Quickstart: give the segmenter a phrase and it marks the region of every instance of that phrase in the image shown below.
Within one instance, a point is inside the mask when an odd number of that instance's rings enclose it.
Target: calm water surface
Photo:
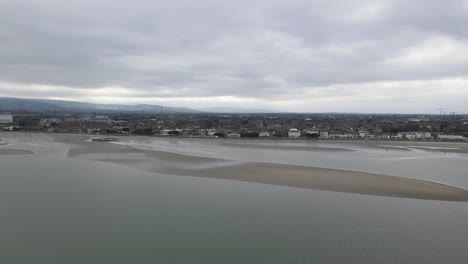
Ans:
[[[468,263],[468,203],[439,202],[336,193],[221,180],[150,174],[122,166],[63,158],[62,150],[51,151],[39,146],[35,149],[43,151],[43,155],[0,157],[0,263],[238,263]]]

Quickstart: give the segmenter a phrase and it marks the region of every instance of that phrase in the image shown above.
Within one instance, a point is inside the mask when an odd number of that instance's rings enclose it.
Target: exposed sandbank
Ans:
[[[351,152],[356,151],[349,148],[345,148],[333,146],[328,147],[324,146],[316,146],[312,145],[308,146],[297,146],[277,144],[272,144],[269,142],[267,142],[271,144],[258,144],[258,142],[251,142],[247,143],[240,141],[235,142],[231,141],[222,141],[221,144],[227,146],[231,147],[246,148],[267,149],[276,150],[292,150],[315,151],[330,151],[347,152]]]
[[[0,148],[0,155],[22,155],[33,154],[33,152],[28,150],[12,149],[6,149]]]
[[[357,141],[345,142],[342,144],[356,145],[354,146],[373,148],[382,149],[391,148],[395,150],[410,150],[415,149],[433,152],[461,153],[468,154],[468,143],[460,142],[440,142],[422,141],[418,141],[369,141],[368,142],[362,141]]]
[[[90,138],[86,136],[72,136],[59,135],[54,136],[58,142],[74,144],[67,154],[71,158],[78,158],[119,164],[151,172],[166,174],[224,179],[267,184],[339,192],[394,197],[448,201],[468,201],[468,190],[447,185],[421,180],[368,173],[290,165],[266,163],[253,163],[201,157],[197,157],[154,150],[141,150],[131,146],[108,143],[85,141]]]

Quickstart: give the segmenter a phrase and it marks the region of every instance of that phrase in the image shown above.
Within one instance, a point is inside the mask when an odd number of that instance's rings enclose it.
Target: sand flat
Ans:
[[[224,179],[309,189],[380,196],[447,201],[468,201],[468,190],[461,188],[423,180],[351,171],[292,165],[255,162],[239,162],[230,160],[191,156],[155,150],[141,150],[128,145],[87,141],[88,136],[63,136],[57,135],[56,140],[63,143],[73,144],[68,153],[68,157],[118,164],[150,172],[163,174]]]
[[[271,144],[264,144],[266,142],[241,142],[225,141],[220,144],[227,146],[239,148],[253,148],[257,149],[278,150],[297,150],[304,151],[339,152],[351,152],[355,151],[354,149],[341,147],[332,146],[326,147],[328,146],[319,146],[315,145],[303,146],[299,145],[297,146],[285,145],[277,144],[278,142],[267,142]],[[272,143],[277,143],[273,145]]]
[[[189,174],[193,176],[208,177],[277,185],[320,190],[349,193],[394,197],[435,200],[456,201],[468,201],[468,190],[438,183],[408,178],[358,172],[300,166],[262,163],[246,163],[239,165],[213,168],[195,171],[180,171],[181,174]]]
[[[387,148],[391,147],[395,148],[399,148],[402,150],[407,150],[416,149],[435,152],[440,152],[457,153],[468,154],[468,142],[449,142],[441,141],[443,142],[420,141],[370,141],[366,143],[357,141],[350,144],[352,144],[374,148]]]
[[[12,149],[6,149],[0,148],[0,155],[22,155],[33,154],[33,152],[28,150]]]

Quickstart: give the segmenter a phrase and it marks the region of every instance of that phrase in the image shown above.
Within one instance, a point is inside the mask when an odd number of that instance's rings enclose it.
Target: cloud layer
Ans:
[[[0,96],[38,97],[113,103],[158,103],[162,100],[172,105],[195,107],[226,106],[269,108],[293,111],[412,112],[435,112],[435,108],[444,107],[459,112],[468,112],[468,107],[459,98],[468,96],[468,1],[417,0],[413,1],[396,0],[390,1],[361,0],[339,1],[321,0],[259,1],[229,0],[171,1],[139,0],[133,1],[87,0],[70,2],[57,0],[0,1]]]

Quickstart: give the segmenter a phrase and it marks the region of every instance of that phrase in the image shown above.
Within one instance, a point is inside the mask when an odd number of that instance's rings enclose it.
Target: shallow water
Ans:
[[[468,203],[441,202],[337,193],[213,179],[152,174],[117,165],[65,158],[66,146],[36,145],[30,148],[37,153],[30,156],[0,156],[0,263],[273,263],[466,263],[468,259]]]
[[[464,188],[468,188],[468,154],[446,153],[439,151],[428,151],[420,149],[400,150],[396,149],[374,148],[350,144],[336,144],[330,143],[326,144],[302,142],[297,142],[297,146],[307,146],[312,148],[310,151],[300,150],[284,150],[260,149],[253,147],[234,147],[229,145],[236,144],[240,146],[247,144],[252,145],[250,142],[232,141],[227,145],[218,140],[161,139],[157,138],[134,138],[117,143],[119,144],[128,144],[144,149],[153,149],[189,155],[252,162],[268,162],[282,164],[296,165],[356,171],[404,177],[433,181]],[[276,146],[275,145],[292,146],[295,142],[255,142],[255,144]],[[332,151],[314,150],[313,147],[336,148],[343,148],[355,150],[353,152],[343,151]]]

